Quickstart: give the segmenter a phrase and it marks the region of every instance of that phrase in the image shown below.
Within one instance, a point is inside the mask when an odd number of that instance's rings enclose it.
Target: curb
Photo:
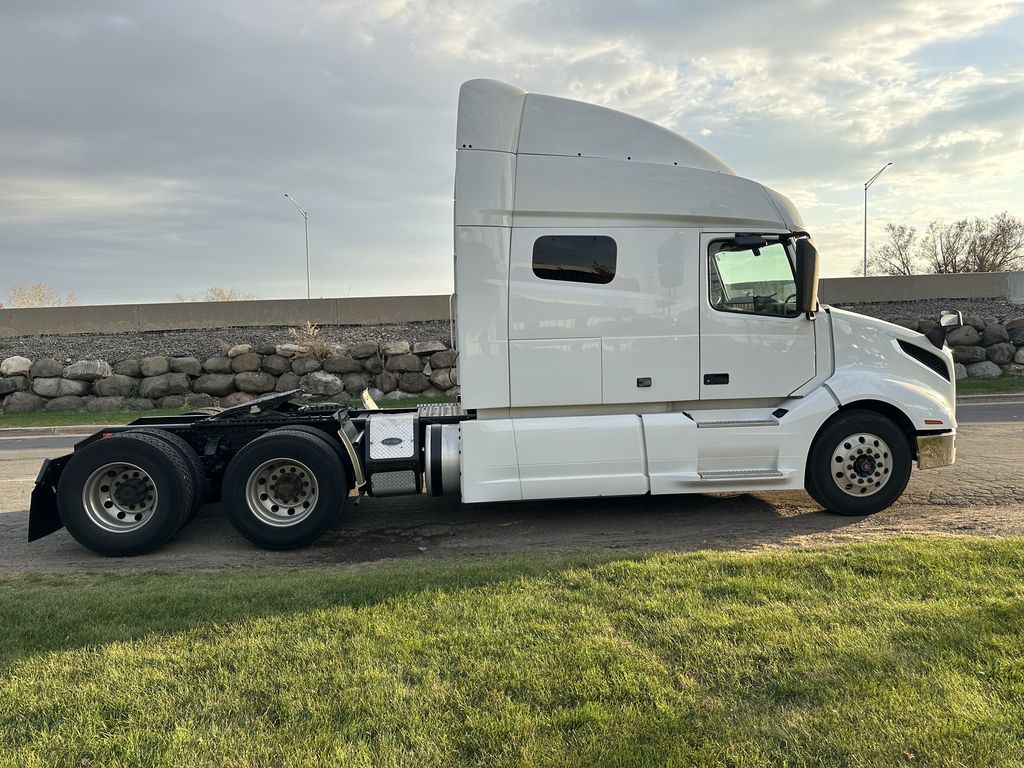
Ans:
[[[88,436],[102,429],[108,425],[76,425],[70,426],[29,427],[13,428],[0,428],[0,438],[11,437],[69,436]]]
[[[1024,393],[1018,394],[1009,393],[1007,394],[969,395],[958,396],[956,399],[957,405],[1012,403],[1024,403]]]

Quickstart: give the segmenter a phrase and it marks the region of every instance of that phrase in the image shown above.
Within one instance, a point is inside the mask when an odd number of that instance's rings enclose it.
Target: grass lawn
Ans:
[[[88,425],[111,425],[126,424],[141,417],[178,415],[194,409],[191,408],[136,411],[122,411],[98,413],[80,412],[55,412],[43,411],[13,414],[0,414],[0,428]],[[377,403],[383,408],[409,408],[424,403],[442,403],[455,402],[451,399],[431,398],[408,398],[406,399]],[[346,404],[357,409],[363,409],[362,401],[351,401]]]
[[[957,382],[957,395],[1004,394],[1024,393],[1024,377],[1004,376],[994,379],[965,379]]]
[[[0,578],[0,764],[23,766],[620,766],[704,765],[758,766],[1021,765],[1024,750],[1024,540],[906,539],[806,551],[683,554],[633,558],[607,553],[537,553],[462,561],[425,561],[384,564],[366,570],[236,571],[220,573],[30,575]]]

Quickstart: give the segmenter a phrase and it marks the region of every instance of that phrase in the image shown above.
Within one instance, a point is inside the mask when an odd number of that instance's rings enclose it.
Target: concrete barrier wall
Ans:
[[[295,326],[307,321],[322,325],[370,325],[445,320],[449,320],[449,297],[444,295],[373,297],[299,300],[268,300],[64,307],[0,310],[0,338],[37,335],[197,329],[214,329],[249,326]]]
[[[819,298],[824,304],[855,304],[935,299],[981,299],[988,298],[1024,302],[1024,273],[978,273],[974,274],[943,274],[931,275],[834,278],[822,279],[819,290]]]
[[[177,303],[67,307],[0,310],[0,338],[36,335],[196,329],[214,329],[249,326],[294,326],[308,321],[322,325],[370,325],[449,320],[449,297],[444,295],[413,296]],[[819,299],[830,304],[855,304],[936,299],[994,299],[1024,304],[1024,272],[822,279]]]

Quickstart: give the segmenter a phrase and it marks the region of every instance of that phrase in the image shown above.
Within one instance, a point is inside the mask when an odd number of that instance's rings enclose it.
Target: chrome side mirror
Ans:
[[[962,315],[960,311],[950,310],[945,310],[940,313],[939,325],[944,328],[948,329],[961,327],[963,323]]]

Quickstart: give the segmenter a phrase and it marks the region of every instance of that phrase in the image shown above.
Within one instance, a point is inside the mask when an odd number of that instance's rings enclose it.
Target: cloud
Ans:
[[[167,299],[214,284],[233,285],[266,297],[303,295],[305,271],[288,267],[304,257],[301,221],[282,196],[289,191],[309,210],[313,278],[321,295],[444,292],[451,289],[451,209],[455,104],[459,82],[472,77],[496,77],[536,91],[573,97],[640,114],[698,139],[742,174],[766,182],[797,201],[826,256],[825,274],[849,274],[860,254],[862,182],[887,160],[896,163],[872,190],[872,234],[889,219],[922,225],[921,217],[1024,210],[1020,170],[1024,165],[1024,71],[1011,43],[1024,33],[1022,2],[1005,0],[841,3],[823,0],[711,2],[539,0],[397,0],[282,3],[260,0],[139,5],[128,1],[12,4],[0,29],[0,165],[0,256],[8,282],[47,280],[92,302]]]

